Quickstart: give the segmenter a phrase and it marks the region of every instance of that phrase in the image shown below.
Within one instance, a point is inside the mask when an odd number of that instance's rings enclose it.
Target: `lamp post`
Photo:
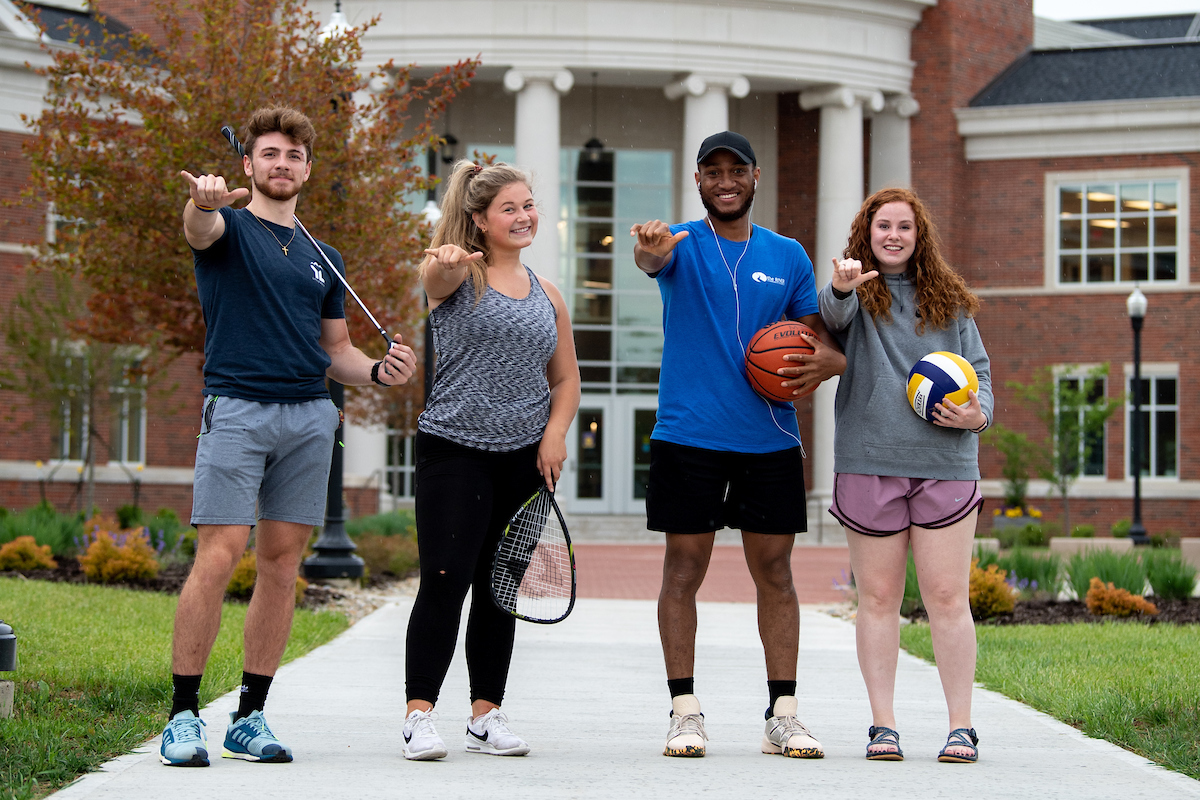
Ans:
[[[1149,544],[1149,538],[1141,519],[1141,482],[1142,440],[1141,399],[1142,395],[1140,337],[1148,303],[1146,296],[1136,287],[1127,299],[1127,309],[1133,332],[1133,377],[1132,384],[1133,406],[1132,422],[1130,426],[1132,439],[1131,466],[1134,488],[1132,518],[1129,535],[1135,545]]]
[[[361,579],[364,572],[364,560],[352,552],[357,548],[346,532],[344,510],[342,499],[344,467],[343,445],[344,415],[344,386],[331,378],[328,383],[331,398],[343,419],[336,432],[331,458],[331,465],[327,487],[327,501],[324,526],[318,539],[313,546],[314,554],[303,562],[302,570],[307,579]],[[341,8],[341,1],[337,0],[330,22],[320,32],[321,39],[343,36],[349,27]],[[339,103],[334,100],[335,111]]]

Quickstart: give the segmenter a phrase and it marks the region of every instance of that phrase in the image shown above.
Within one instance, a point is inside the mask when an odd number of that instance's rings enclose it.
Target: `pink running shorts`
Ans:
[[[830,513],[849,529],[866,535],[887,536],[903,532],[911,526],[932,529],[947,527],[963,519],[972,511],[982,506],[983,500],[977,481],[956,481],[837,473],[835,477],[833,497]]]

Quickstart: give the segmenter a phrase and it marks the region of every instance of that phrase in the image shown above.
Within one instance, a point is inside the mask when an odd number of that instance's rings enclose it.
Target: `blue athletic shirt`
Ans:
[[[264,220],[258,221],[248,209],[220,208],[226,227],[224,235],[203,251],[193,249],[196,282],[206,328],[204,376],[204,393],[266,403],[294,403],[330,397],[324,379],[331,360],[319,343],[322,319],[344,319],[344,288],[302,233]],[[339,252],[321,242],[322,249],[341,273],[345,271]],[[283,254],[281,244],[287,245],[288,255]]]
[[[764,399],[753,390],[744,370],[745,347],[759,329],[782,318],[794,319],[819,312],[812,263],[799,242],[755,225],[749,243],[718,239],[704,219],[671,226],[672,235],[684,229],[690,234],[676,245],[672,260],[655,275],[662,296],[665,340],[660,378],[657,421],[651,438],[711,450],[756,453],[774,452],[798,446],[800,441],[794,405]]]

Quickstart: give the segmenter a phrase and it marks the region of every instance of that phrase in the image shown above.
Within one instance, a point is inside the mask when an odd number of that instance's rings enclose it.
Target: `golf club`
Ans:
[[[337,270],[324,251],[303,225],[297,217],[293,216],[294,222],[298,229],[320,255],[328,267],[329,271],[333,273],[352,297],[386,341],[390,350],[393,341],[386,331],[379,323],[341,273]],[[241,158],[245,156],[243,145],[238,139],[234,130],[231,126],[222,126],[221,133]]]

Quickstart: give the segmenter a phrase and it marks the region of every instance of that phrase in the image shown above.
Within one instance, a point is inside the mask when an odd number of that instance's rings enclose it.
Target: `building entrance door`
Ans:
[[[650,456],[649,443],[655,420],[657,396],[636,395],[618,396],[585,394],[567,439],[568,449],[567,468],[559,492],[573,514],[644,514]]]

